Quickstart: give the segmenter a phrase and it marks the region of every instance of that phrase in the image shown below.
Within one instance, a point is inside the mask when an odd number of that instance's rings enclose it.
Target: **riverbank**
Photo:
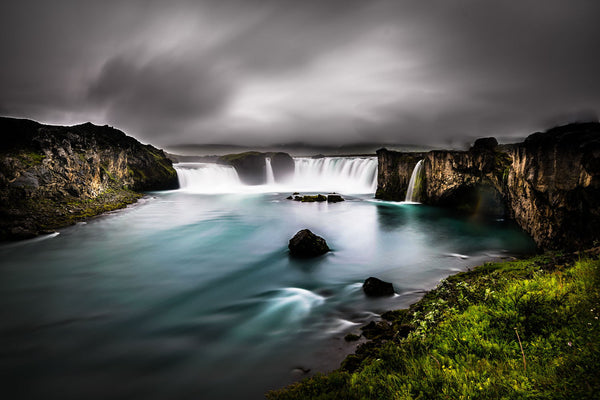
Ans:
[[[266,395],[270,399],[380,399],[533,398],[595,398],[600,391],[600,338],[598,334],[600,327],[600,269],[599,248],[581,254],[552,252],[522,260],[486,264],[449,277],[408,309],[389,312],[382,315],[383,321],[362,328],[362,335],[370,340],[359,346],[355,354],[348,356],[338,370],[326,375],[318,375]]]

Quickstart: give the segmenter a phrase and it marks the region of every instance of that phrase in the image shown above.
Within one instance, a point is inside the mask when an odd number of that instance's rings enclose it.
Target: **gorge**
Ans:
[[[590,228],[575,236],[575,246],[595,238],[591,228],[596,218],[598,154],[596,125],[570,127],[535,135],[520,145],[499,145],[492,139],[479,140],[469,151],[394,152],[382,149],[375,155],[294,157],[283,153],[242,153],[221,157],[220,162],[171,162],[161,150],[140,143],[113,128],[85,124],[72,127],[52,127],[28,121],[5,119],[1,178],[4,239],[28,238],[39,233],[39,238],[1,244],[0,316],[3,322],[0,334],[6,348],[0,370],[22,397],[71,398],[143,397],[148,398],[262,398],[264,393],[318,372],[334,369],[373,333],[365,333],[358,342],[344,342],[347,333],[360,338],[360,326],[381,326],[380,315],[387,310],[409,307],[447,276],[489,261],[530,254],[546,239],[569,245],[564,235],[579,228],[581,217],[591,221]],[[288,239],[304,228],[325,239],[331,251],[314,259],[290,258]],[[295,191],[310,194],[337,192],[343,195],[344,202],[302,202],[285,200]],[[369,276],[393,284],[392,296],[368,297],[361,288]],[[534,243],[512,220],[533,226]],[[137,205],[96,218],[88,217],[138,201]],[[523,193],[531,197],[534,210],[517,210],[516,204],[527,205]],[[534,211],[544,213],[544,218],[529,217]],[[543,202],[551,198],[554,209]]]

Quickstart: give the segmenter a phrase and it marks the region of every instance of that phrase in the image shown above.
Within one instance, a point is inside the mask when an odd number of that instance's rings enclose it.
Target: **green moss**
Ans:
[[[44,154],[35,152],[22,152],[17,155],[17,156],[23,165],[27,168],[29,168],[33,166],[41,164],[46,157]]]
[[[406,337],[392,337],[372,343],[346,359],[341,370],[308,379],[282,390],[268,393],[270,399],[336,398],[353,399],[512,399],[535,398],[544,399],[595,398],[600,391],[600,263],[597,257],[578,260],[578,256],[548,253],[525,260],[486,264],[473,270],[450,277],[408,310],[384,314],[395,330],[407,321],[416,328]]]
[[[230,163],[237,160],[243,159],[249,156],[260,156],[265,154],[259,152],[253,151],[248,151],[250,152],[245,152],[241,153],[224,155],[219,158],[224,161]]]

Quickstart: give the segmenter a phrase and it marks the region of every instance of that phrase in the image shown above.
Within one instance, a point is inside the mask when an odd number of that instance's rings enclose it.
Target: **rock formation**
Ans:
[[[330,250],[325,240],[321,237],[316,235],[306,228],[296,233],[296,234],[289,242],[288,248],[291,256],[299,258],[312,258],[326,253]]]
[[[217,163],[233,166],[236,170],[240,179],[244,184],[251,185],[259,185],[267,183],[266,164],[266,158],[270,158],[275,181],[279,183],[285,181],[294,174],[295,164],[293,159],[289,154],[281,152],[273,153],[266,153],[252,151],[248,152],[224,155],[218,158]]]
[[[393,296],[395,293],[392,283],[386,282],[374,277],[368,277],[363,284],[362,288],[366,296],[373,297]]]
[[[542,133],[531,134],[524,142],[510,145],[498,145],[494,138],[478,139],[469,151],[431,151],[427,153],[400,153],[382,149],[377,152],[379,161],[377,198],[402,201],[413,167],[419,159],[424,159],[425,179],[423,186],[422,202],[431,205],[452,207],[468,213],[498,216],[514,219],[535,241],[542,248],[581,248],[591,246],[600,239],[600,179],[600,123],[579,123],[554,128]]]
[[[0,117],[0,128],[2,140],[0,144],[0,239],[14,239],[30,237],[106,211],[122,207],[137,200],[141,196],[138,191],[173,189],[179,186],[176,172],[162,150],[141,143],[118,130],[107,126],[97,126],[90,123],[69,127],[43,125],[33,121]]]

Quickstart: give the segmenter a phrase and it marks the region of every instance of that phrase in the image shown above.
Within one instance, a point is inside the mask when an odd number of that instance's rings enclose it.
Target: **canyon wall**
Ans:
[[[7,118],[0,118],[0,129],[2,133],[0,145],[0,239],[14,239],[31,237],[106,211],[122,207],[137,200],[141,195],[139,191],[174,189],[178,187],[177,174],[162,150],[141,143],[118,130],[107,126],[97,126],[90,123],[69,127],[43,125],[33,121]]]
[[[424,159],[424,171],[420,201],[425,204],[449,207],[471,214],[477,214],[514,219],[535,241],[542,248],[583,248],[597,245],[600,237],[600,123],[584,123],[562,126],[529,136],[524,142],[511,145],[498,145],[494,138],[479,139],[469,151],[433,151],[423,154],[393,152],[383,149],[378,151],[379,164],[377,197],[382,199],[403,200],[412,170],[418,159]]]

